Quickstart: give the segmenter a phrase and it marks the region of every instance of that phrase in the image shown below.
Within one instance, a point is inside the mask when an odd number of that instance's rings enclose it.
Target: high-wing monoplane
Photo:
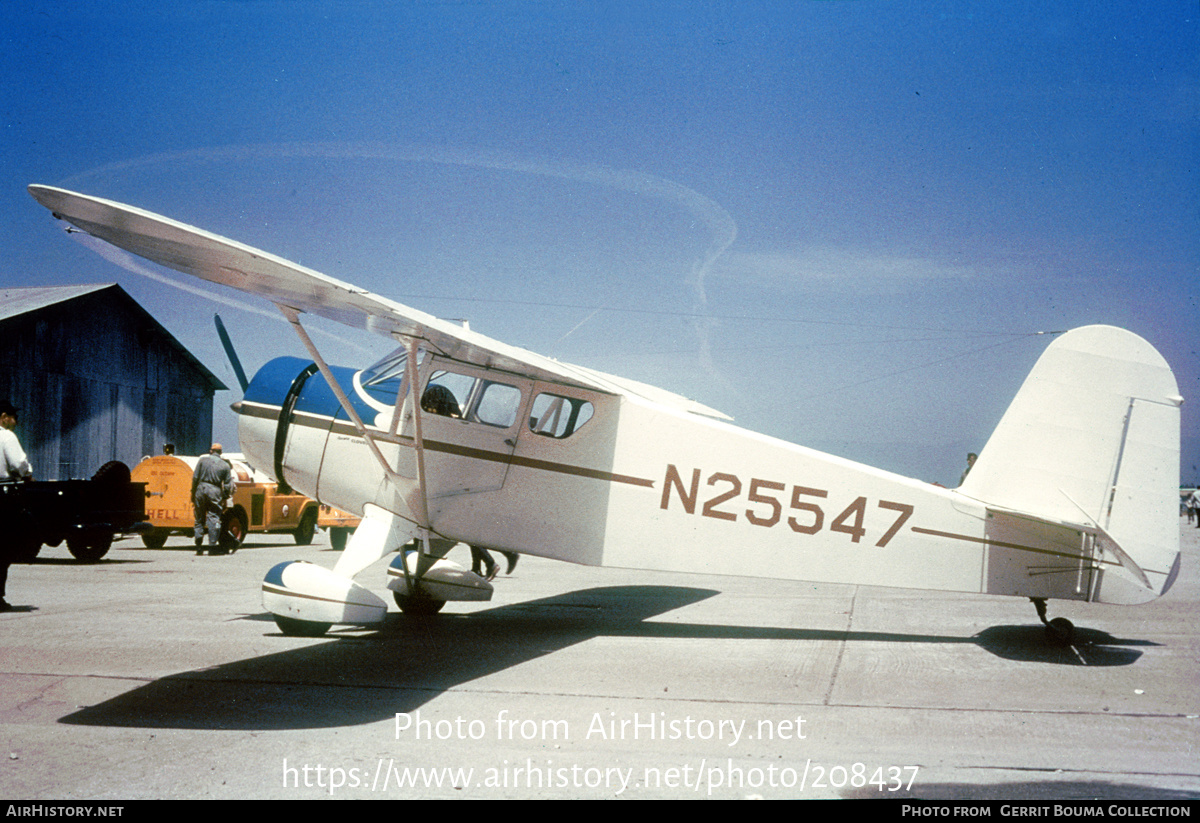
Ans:
[[[1031,598],[1052,637],[1069,637],[1069,621],[1045,618],[1048,598],[1136,605],[1167,592],[1179,572],[1177,505],[1181,398],[1171,369],[1155,349],[1131,331],[1094,325],[1064,333],[1047,347],[959,489],[945,489],[738,428],[723,414],[673,393],[524,351],[239,243],[137,208],[52,187],[30,186],[36,201],[78,229],[164,266],[268,299],[289,319],[310,357],[273,359],[259,370],[236,405],[242,450],[250,463],[303,493],[364,517],[333,570],[300,561],[274,566],[263,581],[263,602],[285,633],[322,634],[332,625],[382,622],[388,604],[352,578],[390,553],[399,552],[386,571],[397,603],[406,613],[434,613],[448,600],[490,600],[493,585],[443,557],[457,543],[590,565],[968,592]],[[397,350],[363,370],[327,365],[301,322],[307,313],[391,337]]]

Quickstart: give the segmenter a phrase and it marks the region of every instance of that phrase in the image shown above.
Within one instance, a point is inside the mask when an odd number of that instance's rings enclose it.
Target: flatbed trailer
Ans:
[[[11,559],[17,562],[29,562],[36,558],[43,545],[57,546],[65,541],[72,556],[82,562],[97,562],[108,552],[116,534],[143,532],[149,527],[145,515],[145,484],[131,482],[129,468],[116,460],[102,466],[90,480],[0,482],[0,518],[9,534]]]

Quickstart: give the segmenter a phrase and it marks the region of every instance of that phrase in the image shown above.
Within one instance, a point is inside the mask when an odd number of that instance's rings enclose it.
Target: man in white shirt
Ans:
[[[0,480],[32,480],[32,472],[26,454],[22,448],[13,430],[17,422],[17,409],[7,402],[0,402],[0,458],[3,462],[3,472]]]
[[[32,471],[26,455],[13,431],[17,421],[17,409],[6,401],[0,401],[0,465],[0,482],[24,480],[32,480]],[[0,547],[0,612],[7,612],[12,608],[4,598],[9,566],[11,562],[11,541],[5,541],[5,545]]]

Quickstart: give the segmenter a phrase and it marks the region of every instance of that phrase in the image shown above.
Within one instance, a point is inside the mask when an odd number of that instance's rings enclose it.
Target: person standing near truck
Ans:
[[[210,552],[215,554],[219,546],[222,515],[225,501],[233,492],[233,483],[230,465],[222,457],[222,447],[220,443],[213,443],[208,454],[198,458],[192,481],[192,496],[195,514],[194,532],[197,555],[203,554],[203,541],[206,530],[208,535]]]
[[[17,409],[8,402],[3,400],[0,404],[0,468],[0,482],[32,481],[32,471],[26,455],[13,431],[17,422]],[[9,612],[12,608],[5,598],[8,570],[11,563],[13,547],[18,543],[10,535],[0,548],[0,612]]]
[[[3,455],[4,467],[4,474],[2,479],[17,481],[22,480],[27,481],[32,479],[32,471],[26,455],[13,431],[17,422],[17,409],[8,402],[0,402],[0,451]]]

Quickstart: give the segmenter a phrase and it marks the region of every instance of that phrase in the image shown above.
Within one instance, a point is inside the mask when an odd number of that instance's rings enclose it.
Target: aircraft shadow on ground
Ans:
[[[1038,662],[1079,666],[1106,667],[1130,665],[1141,657],[1142,652],[1132,647],[1151,647],[1159,645],[1149,640],[1118,638],[1099,630],[1075,627],[1073,641],[1068,645],[1057,645],[1048,641],[1044,626],[1034,625],[988,627],[970,640],[987,651],[1004,659],[1025,662]]]
[[[371,723],[414,710],[449,689],[598,637],[813,640],[852,642],[946,643],[976,645],[1005,659],[1072,665],[1129,665],[1142,653],[1112,646],[1154,645],[1145,641],[1118,640],[1102,632],[1077,628],[1077,643],[1067,649],[1048,645],[1041,626],[996,626],[971,637],[654,622],[646,620],[717,595],[713,590],[680,587],[624,586],[589,589],[467,614],[413,619],[393,613],[383,627],[368,634],[357,628],[346,629],[305,647],[168,676],[62,718],[64,724],[123,727],[268,730],[335,727]],[[269,615],[253,615],[247,619],[270,621]]]
[[[822,640],[826,641],[915,643],[975,645],[996,656],[1009,660],[1063,665],[1100,667],[1129,665],[1138,660],[1143,652],[1127,647],[1159,645],[1151,641],[1116,638],[1106,632],[1076,627],[1073,641],[1069,646],[1057,645],[1049,641],[1042,624],[990,627],[971,637],[907,634],[883,632],[775,628],[758,628],[672,623],[651,623],[637,626],[633,631],[604,633],[610,635],[628,634],[643,637],[677,637],[727,639]]]
[[[413,619],[392,613],[382,629],[365,634],[359,629],[332,633],[327,640],[291,650],[165,677],[60,719],[61,723],[123,727],[268,730],[335,727],[371,723],[416,709],[444,691],[600,636],[637,633],[642,621],[716,595],[717,591],[677,587],[629,586],[590,589],[467,614]]]

